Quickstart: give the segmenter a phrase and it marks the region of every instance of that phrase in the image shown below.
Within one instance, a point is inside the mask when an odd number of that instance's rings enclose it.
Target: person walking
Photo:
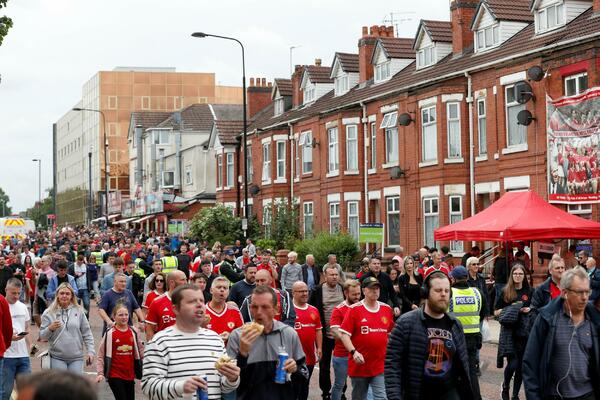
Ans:
[[[393,284],[388,274],[382,271],[381,270],[381,260],[375,257],[371,257],[369,261],[369,270],[370,271],[360,277],[361,282],[369,277],[374,277],[380,282],[380,298],[377,300],[385,304],[391,303],[393,307],[393,313],[395,317],[400,316],[402,303],[398,298],[394,289]]]
[[[40,337],[49,341],[50,368],[55,369],[68,370],[79,373],[83,373],[84,361],[90,366],[95,354],[94,341],[88,320],[83,309],[77,302],[74,289],[67,283],[61,283],[58,287],[54,300],[42,316],[42,324],[40,330]]]
[[[308,285],[309,289],[309,298],[319,284],[320,280],[320,273],[315,263],[314,255],[310,254],[307,254],[305,260],[305,264],[302,265],[302,280]]]
[[[176,319],[176,315],[173,309],[172,296],[174,290],[178,287],[186,284],[187,280],[184,273],[178,270],[174,270],[167,275],[166,283],[168,288],[167,292],[161,296],[156,298],[149,306],[145,321],[145,326],[146,340],[150,342],[155,334],[175,324]]]
[[[276,297],[277,302],[276,313],[274,317],[277,321],[280,321],[287,325],[293,327],[295,322],[296,314],[288,291],[281,289],[273,289]],[[252,295],[248,295],[244,300],[240,309],[244,322],[252,322],[252,314],[251,309]],[[261,270],[256,273],[256,286],[268,286],[272,288],[271,276],[269,272],[265,270]]]
[[[53,301],[56,292],[59,285],[63,283],[68,283],[75,291],[77,295],[78,289],[74,276],[68,274],[68,266],[67,262],[62,260],[56,263],[56,269],[57,273],[49,280],[47,289],[45,293],[46,299],[49,303]]]
[[[254,264],[250,263],[243,267],[244,271],[244,279],[233,284],[230,291],[228,291],[229,295],[228,300],[233,302],[239,307],[241,307],[244,299],[250,295],[256,286],[255,277],[256,279],[257,268]]]
[[[513,264],[506,286],[502,289],[501,296],[496,299],[494,316],[498,317],[501,327],[498,346],[497,363],[498,369],[503,367],[504,358],[508,359],[504,372],[501,396],[502,400],[510,400],[510,383],[514,375],[512,400],[517,400],[522,382],[522,361],[529,332],[527,328],[529,323],[532,291],[526,279],[526,270],[523,264]]]
[[[424,399],[469,400],[474,399],[470,381],[469,362],[464,334],[459,321],[447,312],[450,300],[451,291],[449,277],[440,271],[433,271],[424,277],[422,296],[425,301],[425,306],[404,314],[400,317],[390,335],[385,358],[385,388],[388,400],[419,400]]]
[[[166,282],[167,278],[165,273],[159,272],[153,276],[150,282],[149,287],[150,291],[144,299],[142,306],[142,310],[145,317],[147,314],[150,306],[154,300],[162,295],[166,292]]]
[[[297,252],[292,251],[287,254],[288,259],[288,263],[283,267],[280,280],[281,288],[286,290],[291,293],[294,282],[303,281],[302,266],[296,262],[297,258]]]
[[[537,311],[547,305],[552,300],[560,296],[561,292],[560,286],[561,278],[566,269],[564,260],[557,255],[552,258],[548,265],[548,269],[550,276],[540,285],[534,290],[531,301],[531,307]]]
[[[418,308],[421,302],[421,288],[423,280],[422,276],[417,273],[416,263],[412,256],[408,256],[404,258],[404,272],[399,276],[398,281],[400,292],[404,294],[406,301],[403,301],[402,306],[402,314]]]
[[[157,333],[152,340],[147,343],[144,357],[142,381],[142,392],[152,400],[160,400],[190,398],[199,390],[205,391],[209,399],[220,399],[222,395],[231,392],[237,388],[240,383],[240,367],[230,362],[216,363],[226,353],[222,340],[216,332],[201,327],[205,318],[204,312],[205,308],[202,291],[193,285],[186,284],[178,287],[173,291],[171,297],[176,318],[175,324]]]
[[[479,273],[480,262],[478,257],[468,257],[466,267],[468,273],[467,282],[468,286],[479,290],[482,295],[482,318],[480,318],[480,333],[484,321],[490,314],[490,300],[486,281],[482,274]],[[474,371],[477,376],[481,376],[480,359],[480,350],[477,350],[477,363]]]
[[[523,374],[526,398],[530,400],[555,399],[570,400],[574,399],[589,400],[600,398],[600,384],[598,380],[600,345],[598,327],[598,312],[588,300],[591,292],[589,275],[582,267],[576,267],[563,273],[560,285],[561,296],[553,300],[540,311],[528,340],[523,359]]]
[[[85,311],[87,316],[89,316],[90,302],[90,293],[91,283],[89,279],[88,272],[88,266],[85,264],[84,257],[81,253],[77,258],[75,262],[72,266],[72,275],[75,279],[75,281],[77,288],[77,296],[83,305]]]
[[[225,260],[220,264],[219,271],[220,275],[224,276],[233,284],[244,279],[246,277],[243,273],[242,269],[237,267],[233,259],[233,251],[229,249],[224,251]]]
[[[243,325],[242,317],[239,310],[226,302],[229,292],[229,282],[226,278],[219,276],[213,280],[210,290],[212,296],[210,302],[206,303],[205,315],[210,318],[206,328],[214,331],[220,335],[226,345],[230,334],[233,330]]]
[[[4,399],[5,397],[3,381],[4,381],[4,357],[6,349],[11,348],[12,340],[14,334],[9,304],[3,295],[0,293],[0,323],[1,321],[0,330],[0,374],[3,378],[0,381],[0,399]]]
[[[103,333],[108,328],[112,327],[115,322],[110,317],[114,308],[118,303],[122,303],[127,306],[129,313],[129,325],[133,325],[132,316],[135,313],[140,324],[142,324],[144,320],[143,314],[132,292],[126,288],[127,277],[122,273],[117,273],[114,278],[114,286],[103,295],[98,306],[98,313],[104,322]]]
[[[100,343],[97,360],[97,382],[107,381],[116,400],[135,400],[135,379],[141,379],[143,352],[143,344],[136,330],[128,325],[129,312],[126,306],[119,303],[113,310],[112,315],[115,325],[106,331]]]
[[[390,306],[378,300],[380,296],[381,284],[374,276],[363,278],[361,285],[364,297],[363,301],[350,308],[339,329],[341,340],[349,354],[348,371],[352,384],[352,400],[364,400],[370,387],[374,400],[385,400],[384,362],[388,336],[393,327],[393,312]]]
[[[169,273],[174,271],[178,269],[178,260],[176,256],[171,255],[171,248],[165,245],[162,249],[163,256],[160,259],[162,263],[162,271],[168,274]],[[186,280],[188,277],[186,275]]]

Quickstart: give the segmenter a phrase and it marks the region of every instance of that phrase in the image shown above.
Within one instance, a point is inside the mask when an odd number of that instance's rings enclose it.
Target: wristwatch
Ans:
[[[351,356],[355,356],[354,355],[356,351],[356,349],[353,349],[349,352]]]

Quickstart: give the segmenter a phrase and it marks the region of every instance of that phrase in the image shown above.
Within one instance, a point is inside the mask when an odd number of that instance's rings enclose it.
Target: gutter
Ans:
[[[466,101],[468,105],[469,121],[469,178],[470,206],[471,216],[475,216],[475,194],[474,171],[474,135],[473,128],[474,124],[473,117],[473,109],[474,105],[472,89],[472,76],[467,72],[463,73],[467,79],[467,92]],[[475,245],[474,241],[471,245]]]

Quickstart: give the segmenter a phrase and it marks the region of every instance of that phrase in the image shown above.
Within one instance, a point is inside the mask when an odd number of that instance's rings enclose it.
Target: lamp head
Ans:
[[[190,36],[200,38],[204,38],[208,35],[202,32],[195,32]]]
[[[77,107],[72,108],[73,111],[81,111],[84,109]]]

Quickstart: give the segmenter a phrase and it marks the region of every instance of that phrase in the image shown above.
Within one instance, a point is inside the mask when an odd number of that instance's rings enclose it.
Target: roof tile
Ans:
[[[292,96],[293,94],[292,82],[291,79],[276,78],[275,80],[274,78],[275,84],[275,85],[279,91],[280,95],[283,96]]]
[[[336,52],[335,56],[339,61],[341,65],[343,71],[353,73],[359,73],[359,58],[358,54]]]
[[[415,59],[415,52],[413,49],[413,39],[404,38],[386,37],[380,37],[379,41],[383,47],[386,53],[390,58],[408,59]]]

